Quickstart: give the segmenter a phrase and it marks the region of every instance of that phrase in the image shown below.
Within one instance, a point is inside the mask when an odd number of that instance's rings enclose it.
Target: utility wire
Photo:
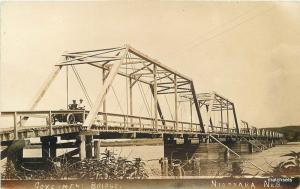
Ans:
[[[249,21],[254,19],[259,16],[267,13],[271,11],[274,7],[272,6],[271,8],[265,9],[254,15],[248,18],[243,20],[244,21],[238,22],[238,23],[231,26],[224,30],[213,35],[212,36],[199,41],[200,42],[195,42],[195,44],[185,49],[184,48],[180,51],[183,51],[183,54],[194,48],[199,46],[199,45],[203,44],[220,36],[233,30],[239,26]],[[179,54],[177,50],[176,54],[179,55]],[[199,52],[198,50],[197,52]]]
[[[77,71],[74,65],[71,65],[71,67],[73,71],[74,72],[77,79],[82,89],[87,100],[90,107],[92,107],[92,102],[88,94],[84,84],[83,83],[80,76]]]
[[[232,23],[242,17],[249,14],[251,12],[256,9],[258,8],[256,7],[252,8],[251,8],[235,17],[218,25],[207,31],[203,34],[197,35],[196,36],[194,39],[187,43],[186,44],[187,47],[183,47],[182,49],[183,49],[187,48],[189,44],[194,43],[198,40],[202,38],[208,36],[206,35],[210,35],[213,32],[219,28],[223,26],[225,26]],[[170,53],[167,54],[169,54],[178,53],[178,51],[174,51]]]
[[[138,80],[137,83],[140,90],[141,96],[142,94],[142,98],[144,102],[144,103],[146,106],[147,111],[149,116],[151,116],[150,113],[150,108],[146,98],[146,95],[143,89],[143,87],[142,87],[140,82]],[[134,65],[131,64],[131,67],[134,69],[136,69]],[[130,53],[129,55],[130,60],[131,58]]]
[[[123,115],[125,115],[125,113],[121,105],[120,101],[117,96],[116,92],[113,86],[111,85],[112,90],[114,95],[115,96],[119,107]]]
[[[219,36],[224,34],[230,31],[231,31],[241,25],[251,20],[252,20],[258,16],[259,16],[268,12],[272,10],[275,7],[271,7],[271,8],[266,9],[251,17],[242,21],[243,22],[240,22],[226,29],[219,33],[217,33],[214,35],[197,43],[189,48],[188,49],[188,50],[193,48],[199,46],[199,45],[216,38]]]

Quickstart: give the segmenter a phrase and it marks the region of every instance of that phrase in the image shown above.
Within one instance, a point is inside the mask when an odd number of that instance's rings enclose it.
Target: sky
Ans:
[[[61,54],[67,51],[88,50],[119,46],[124,44],[128,44],[150,56],[192,78],[197,92],[205,92],[216,91],[235,103],[239,119],[247,120],[252,125],[260,127],[271,127],[300,124],[300,2],[236,2],[164,1],[96,1],[94,2],[2,2],[0,22],[1,38],[0,80],[1,110],[26,110],[38,89],[54,66],[61,61]],[[63,96],[60,92],[63,87],[63,75],[57,78],[55,85],[46,97],[40,108],[45,108],[55,104],[61,104]],[[100,77],[93,81],[97,85]]]

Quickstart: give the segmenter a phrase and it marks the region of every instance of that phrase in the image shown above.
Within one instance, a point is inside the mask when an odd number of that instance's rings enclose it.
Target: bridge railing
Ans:
[[[13,118],[13,131],[16,139],[18,138],[18,134],[17,134],[20,129],[33,128],[44,128],[46,127],[49,131],[49,135],[52,135],[53,131],[53,127],[57,126],[55,120],[59,122],[64,123],[68,125],[77,125],[83,123],[89,111],[81,110],[52,110],[50,111],[11,111],[1,112],[1,116],[8,116]],[[196,123],[175,121],[171,120],[164,120],[158,119],[158,127],[154,129],[154,123],[155,119],[146,117],[126,115],[113,113],[109,113],[99,112],[98,121],[97,119],[95,126],[101,127],[107,130],[111,130],[115,128],[126,130],[134,129],[137,130],[158,130],[163,131],[186,132],[199,132],[200,128],[200,125]],[[33,125],[27,125],[23,124],[31,117],[44,119],[46,124],[44,125],[39,124]],[[72,122],[67,123],[69,118],[71,118],[67,116],[73,116],[77,119],[80,118],[79,122],[76,120]]]
[[[196,123],[185,122],[179,121],[178,122],[171,120],[162,119],[158,119],[158,126],[156,129],[154,126],[155,119],[153,118],[139,116],[123,115],[124,114],[108,113],[100,112],[97,114],[102,116],[102,119],[101,119],[96,122],[100,123],[96,126],[104,127],[105,125],[107,130],[110,127],[120,127],[128,130],[134,128],[138,130],[147,130],[151,129],[151,130],[172,131],[179,131],[177,132],[184,131],[196,132],[200,130],[200,125]],[[176,128],[176,124],[178,124],[177,126]]]
[[[211,127],[206,127],[208,128],[208,132],[211,133],[227,134],[236,134],[237,132],[235,128],[230,128],[218,126],[213,126],[213,128]]]
[[[200,132],[200,125],[196,123],[186,122],[177,122],[173,120],[164,120],[158,119],[158,127],[154,128],[154,123],[155,119],[153,118],[121,114],[98,112],[98,119],[95,123],[95,127],[101,128],[103,130],[123,129],[124,130],[141,130],[139,131],[148,130],[154,131],[159,130],[159,131],[178,132]],[[18,131],[27,127],[34,128],[39,128],[48,129],[50,136],[53,132],[53,127],[60,126],[53,121],[59,117],[67,119],[67,115],[73,115],[78,118],[82,117],[79,122],[75,121],[76,122],[68,123],[62,122],[63,124],[72,125],[80,125],[84,120],[89,112],[85,110],[53,110],[51,111],[11,111],[1,112],[1,116],[8,116],[13,118],[13,126],[10,126],[9,130],[13,132],[16,139],[18,138]],[[240,134],[248,135],[256,137],[273,137],[280,138],[284,136],[279,133],[262,129],[250,129],[250,134],[248,129],[242,128],[239,130]],[[208,132],[213,133],[237,134],[236,128],[231,128],[216,126],[215,125],[213,131],[209,126]],[[22,123],[30,117],[44,119],[46,124],[44,125],[39,124],[37,125],[25,125]],[[0,133],[5,132],[5,129],[1,128]]]

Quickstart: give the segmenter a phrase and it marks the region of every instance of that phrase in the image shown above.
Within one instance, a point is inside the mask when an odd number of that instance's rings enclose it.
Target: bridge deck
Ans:
[[[92,126],[91,130],[95,135],[102,133],[117,133],[148,134],[148,136],[156,136],[160,137],[164,134],[179,136],[187,135],[190,137],[198,137],[202,135],[229,136],[263,138],[278,138],[282,137],[278,133],[270,132],[249,132],[246,130],[241,129],[238,135],[235,128],[230,128],[214,127],[214,131],[209,131],[201,134],[199,124],[188,122],[177,122],[170,120],[158,120],[158,126],[156,129],[153,123],[155,119],[152,118],[133,116],[110,113],[99,112],[97,122]],[[88,115],[88,111],[82,110],[61,110],[57,111],[17,111],[1,112],[1,116],[8,116],[13,117],[14,127],[6,128],[0,130],[0,137],[1,141],[8,141],[13,140],[47,136],[57,136],[71,134],[73,133],[86,132],[86,128],[82,126],[83,119]],[[44,125],[29,126],[22,125],[22,117],[33,117],[43,119],[45,119],[46,124]],[[59,124],[54,123],[53,120],[57,116],[66,117],[69,115],[81,115],[81,122],[68,123],[64,122],[59,122]],[[177,123],[179,127],[175,127]]]

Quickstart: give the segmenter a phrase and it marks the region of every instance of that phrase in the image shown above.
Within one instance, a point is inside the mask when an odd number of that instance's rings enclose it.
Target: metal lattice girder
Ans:
[[[97,116],[101,106],[102,105],[105,98],[105,96],[108,91],[109,90],[114,79],[117,74],[120,67],[124,61],[126,56],[128,52],[128,49],[127,46],[119,59],[120,61],[116,63],[115,62],[109,71],[109,73],[104,83],[99,90],[99,92],[96,99],[94,104],[91,109],[91,110],[88,115],[83,124],[83,127],[87,127],[87,129],[90,129],[95,120],[95,119]]]
[[[121,75],[146,84],[153,85],[154,81],[153,76],[153,65],[156,65],[157,67],[156,73],[157,89],[158,94],[170,94],[175,93],[174,84],[174,76],[171,75],[176,75],[177,79],[177,93],[184,93],[188,94],[191,93],[190,83],[192,79],[170,68],[156,60],[146,55],[132,47],[127,44],[128,52],[124,60],[117,73]],[[110,71],[111,66],[121,60],[120,53],[125,47],[116,47],[114,48],[102,49],[98,50],[88,51],[84,51],[67,53],[62,56],[68,57],[68,60],[55,65],[58,66],[79,65],[86,64]]]
[[[174,70],[128,45],[125,46],[95,50],[72,52],[64,53],[65,61],[55,65],[60,69],[64,66],[71,66],[72,68],[77,65],[87,65],[99,68],[106,72],[107,74],[105,81],[99,91],[97,98],[92,103],[92,108],[83,125],[90,129],[92,126],[99,111],[101,106],[104,102],[109,89],[114,79],[117,74],[131,79],[132,87],[137,81],[153,87],[153,95],[154,101],[156,101],[154,109],[155,113],[155,127],[158,119],[157,110],[162,118],[161,111],[159,109],[157,96],[163,94],[175,94],[175,118],[178,118],[176,106],[178,102],[177,95],[180,94],[186,94],[195,97],[195,102],[197,101],[195,95],[196,93],[193,84],[192,79]],[[201,131],[204,132],[204,128],[201,117],[200,110],[196,110],[200,125],[201,125]],[[45,91],[48,88],[44,88]],[[200,107],[197,106],[196,109]]]
[[[211,128],[213,132],[215,127],[212,122],[212,112],[220,112],[221,114],[221,124],[223,128],[223,122],[222,118],[223,114],[222,115],[223,111],[232,111],[235,125],[237,133],[239,133],[239,130],[237,118],[235,110],[234,103],[228,99],[217,93],[213,91],[214,92],[208,93],[200,93],[196,95],[197,101],[200,107],[200,108],[204,107],[207,113],[206,120],[205,118],[206,123],[205,124]],[[191,99],[193,97],[190,95],[182,95],[182,97],[187,99]],[[226,114],[227,118],[228,120],[228,114],[227,116]]]

